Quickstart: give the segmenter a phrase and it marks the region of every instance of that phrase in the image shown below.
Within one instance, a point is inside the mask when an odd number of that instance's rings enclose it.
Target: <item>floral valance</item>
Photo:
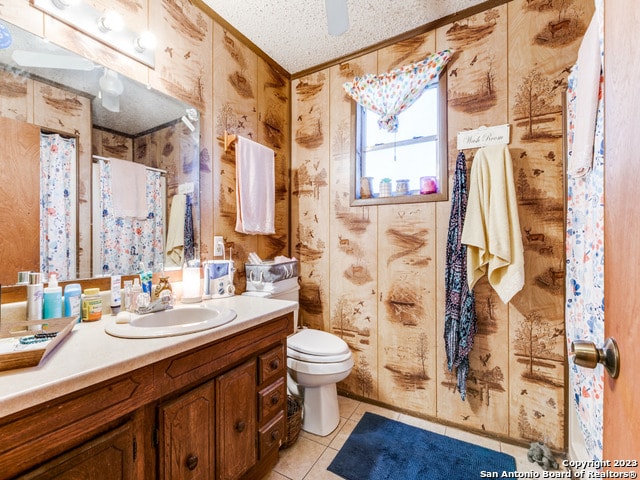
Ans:
[[[379,128],[392,132],[397,131],[398,125],[397,116],[414,103],[428,86],[437,81],[440,72],[451,58],[453,51],[448,49],[432,54],[420,62],[416,62],[382,74],[366,74],[342,85],[345,90],[357,103],[381,116],[378,122]]]

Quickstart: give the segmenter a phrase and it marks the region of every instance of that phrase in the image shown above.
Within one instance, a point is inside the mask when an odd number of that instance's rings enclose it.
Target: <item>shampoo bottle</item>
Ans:
[[[57,274],[52,272],[49,276],[48,286],[43,290],[44,294],[43,299],[44,308],[43,309],[43,318],[45,319],[62,317],[62,288],[58,285]]]
[[[31,272],[29,275],[29,283],[27,286],[27,321],[42,320],[43,310],[43,285],[41,280],[42,278],[41,273]],[[29,330],[40,330],[39,326],[34,325],[29,327]]]

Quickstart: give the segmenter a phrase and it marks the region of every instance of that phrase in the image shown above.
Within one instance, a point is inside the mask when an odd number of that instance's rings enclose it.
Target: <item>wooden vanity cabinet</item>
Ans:
[[[127,479],[180,479],[257,480],[267,475],[278,460],[278,450],[284,436],[286,412],[286,338],[293,330],[293,314],[286,314],[249,329],[68,395],[0,420],[0,479],[19,478],[37,479],[54,478]]]

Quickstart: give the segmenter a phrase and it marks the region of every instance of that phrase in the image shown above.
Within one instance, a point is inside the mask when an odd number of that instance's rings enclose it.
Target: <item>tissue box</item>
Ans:
[[[274,263],[273,261],[266,261],[261,264],[245,264],[245,272],[247,283],[261,284],[266,283],[273,283],[289,279],[298,277],[298,261],[295,260],[278,263]]]

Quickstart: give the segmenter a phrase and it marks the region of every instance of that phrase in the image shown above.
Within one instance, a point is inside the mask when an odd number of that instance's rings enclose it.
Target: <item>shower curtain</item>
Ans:
[[[99,160],[99,185],[100,193],[99,198],[100,204],[99,208],[101,224],[99,232],[99,250],[95,253],[101,255],[100,267],[102,271],[93,274],[109,275],[116,274],[131,274],[139,272],[139,265],[142,261],[145,267],[153,271],[158,270],[163,263],[164,255],[164,191],[161,173],[157,171],[147,169],[146,186],[146,194],[148,210],[147,219],[138,219],[127,217],[117,217],[113,214],[112,201],[112,184],[113,180],[109,161]]]
[[[76,214],[75,210],[76,198],[75,185],[76,171],[76,138],[64,138],[58,134],[49,134],[41,133],[40,138],[40,270],[47,278],[49,273],[56,272],[59,278],[64,280],[76,278]]]
[[[565,311],[567,350],[574,340],[592,341],[599,346],[604,343],[604,232],[603,228],[604,214],[604,183],[603,76],[601,71],[597,88],[593,158],[587,168],[575,175],[571,173],[572,169],[568,167],[567,184],[566,275],[566,306]],[[602,366],[592,370],[579,367],[569,360],[569,392],[571,407],[575,409],[587,452],[591,459],[598,461],[602,459],[603,440],[603,401],[604,371]],[[581,99],[577,94],[577,84],[581,81],[580,70],[574,67],[568,80],[567,101],[568,125],[568,149],[569,159],[574,152],[576,133],[576,108]],[[600,62],[603,57],[603,45],[602,26],[603,5],[602,0],[596,0],[596,10],[594,21],[599,21]]]

